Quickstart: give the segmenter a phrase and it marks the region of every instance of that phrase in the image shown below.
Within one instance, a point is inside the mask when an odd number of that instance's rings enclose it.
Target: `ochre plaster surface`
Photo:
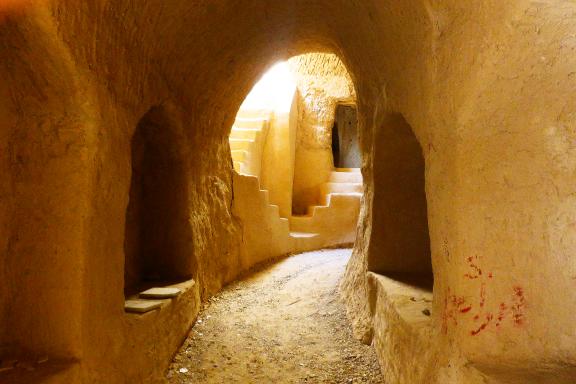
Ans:
[[[491,0],[385,1],[172,1],[126,2],[54,0],[35,3],[24,11],[0,16],[0,269],[0,342],[5,355],[23,350],[29,355],[45,355],[69,368],[48,382],[85,383],[145,382],[161,374],[204,300],[238,275],[247,265],[241,253],[242,229],[232,214],[233,176],[227,135],[239,105],[255,81],[272,62],[303,53],[320,51],[337,53],[350,72],[357,94],[365,192],[356,245],[341,288],[357,335],[368,342],[384,330],[383,318],[372,314],[369,297],[376,295],[374,285],[368,285],[368,258],[377,257],[381,250],[370,247],[375,216],[386,214],[374,209],[376,177],[375,152],[384,145],[377,134],[390,114],[402,114],[420,144],[425,162],[425,189],[434,286],[428,340],[433,340],[435,364],[426,365],[425,380],[385,370],[396,383],[462,383],[461,377],[479,377],[487,383],[574,383],[576,361],[575,284],[576,273],[574,220],[576,88],[574,44],[576,5],[570,1]],[[124,230],[130,183],[130,142],[139,121],[153,106],[163,106],[183,135],[182,152],[188,162],[189,218],[197,267],[190,297],[136,322],[123,311]],[[414,346],[403,342],[398,346],[413,351],[398,369],[414,366],[423,359]],[[398,357],[383,346],[377,350],[381,358],[393,362]],[[377,311],[387,310],[386,294],[379,288]],[[387,327],[392,336],[403,338],[403,327]]]
[[[270,202],[278,206],[281,217],[288,218],[291,216],[292,204],[292,194],[294,174],[294,161],[297,108],[290,108],[290,112],[275,111],[271,116],[268,134],[263,152],[262,161],[261,184],[262,188],[269,191]]]

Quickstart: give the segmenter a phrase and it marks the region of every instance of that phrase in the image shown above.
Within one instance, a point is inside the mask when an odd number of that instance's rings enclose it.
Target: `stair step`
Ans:
[[[363,193],[363,183],[339,183],[327,182],[322,187],[322,194],[339,193]]]
[[[335,168],[335,171],[338,172],[346,172],[357,173],[361,173],[361,168]]]
[[[249,154],[249,152],[245,150],[233,150],[231,151],[232,155],[232,159],[235,161],[239,162],[243,162],[248,158]]]
[[[348,193],[331,193],[330,195],[332,199],[335,198],[354,198],[361,199],[363,195],[363,193],[357,192],[352,192]]]
[[[327,193],[324,197],[324,205],[316,206],[319,207],[323,207],[330,206],[332,202],[333,199],[356,199],[361,200],[363,195],[363,193],[357,192],[334,192],[332,193]]]
[[[236,118],[235,123],[234,121],[234,126],[240,128],[249,128],[256,129],[260,130],[261,129],[267,124],[268,120],[263,118]]]
[[[311,216],[292,216],[290,219],[290,226],[291,230],[297,233],[315,233],[315,231],[310,229],[314,226],[315,221],[314,220],[314,216],[310,215]]]
[[[230,149],[233,150],[249,150],[254,143],[256,141],[248,139],[231,138],[229,139]]]
[[[303,217],[312,217],[314,214],[317,208],[321,207],[325,208],[329,206],[329,204],[325,204],[327,205],[311,205],[307,207],[307,214]],[[326,202],[329,203],[329,201]]]
[[[272,215],[277,216],[279,216],[279,206],[277,205],[268,204],[268,209]]]
[[[238,112],[236,116],[236,118],[245,119],[255,119],[255,118],[268,120],[273,112],[270,110],[261,110],[243,109],[241,108]]]
[[[260,129],[244,128],[233,127],[229,136],[230,139],[246,139],[255,141],[257,137],[261,131]]]
[[[362,174],[358,172],[342,172],[334,171],[336,172],[331,172],[329,182],[338,183],[362,183],[363,181]]]
[[[302,232],[290,232],[290,236],[294,238],[314,238],[318,236],[320,235],[318,233]]]
[[[156,309],[161,307],[164,301],[156,300],[143,300],[131,299],[125,301],[125,308],[124,306],[126,312],[138,313],[142,314],[143,313],[149,312]]]
[[[234,170],[238,173],[241,173],[242,171],[242,167],[243,163],[239,161],[233,161]]]
[[[261,129],[265,127],[269,120],[265,119],[256,117],[257,118],[246,118],[238,117],[234,122],[234,127],[240,128],[255,129],[261,130]]]

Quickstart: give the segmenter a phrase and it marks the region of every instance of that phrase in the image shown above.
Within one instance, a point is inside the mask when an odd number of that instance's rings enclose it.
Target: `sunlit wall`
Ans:
[[[253,88],[241,106],[240,110],[267,110],[286,113],[290,111],[291,106],[296,86],[296,82],[294,77],[290,70],[287,62],[279,62],[272,67],[260,80]]]

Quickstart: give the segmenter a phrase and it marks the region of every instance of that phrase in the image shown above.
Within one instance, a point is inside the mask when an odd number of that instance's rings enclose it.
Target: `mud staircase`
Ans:
[[[262,156],[271,118],[271,111],[239,111],[229,137],[229,142],[234,168],[233,182],[235,201],[233,205],[233,211],[235,216],[250,219],[244,222],[242,241],[249,245],[249,257],[251,261],[245,260],[241,262],[246,267],[256,262],[260,262],[276,255],[288,254],[292,251],[289,235],[289,222],[287,218],[281,217],[279,207],[271,202],[269,196],[269,191],[261,188],[260,183]]]
[[[360,168],[337,168],[331,173],[329,181],[322,185],[321,190],[323,205],[308,206],[307,215],[290,217],[290,236],[296,244],[296,249],[308,250],[329,245],[353,243],[355,238],[355,228],[363,192],[363,182]]]
[[[268,130],[269,115],[263,114],[250,114],[244,113],[237,116],[229,136],[229,142],[235,171],[240,174],[256,176],[260,176],[262,156],[262,153]]]
[[[261,172],[262,155],[269,127],[270,113],[260,112],[239,112],[230,133],[229,141],[235,173],[234,178],[235,196],[244,196],[235,207],[235,214],[241,217],[250,217],[254,223],[261,223],[258,227],[247,225],[244,229],[245,241],[250,244],[258,244],[264,240],[261,247],[256,247],[251,251],[254,258],[265,260],[269,253],[281,254],[289,248],[293,252],[301,252],[334,245],[353,243],[355,239],[355,231],[363,189],[362,176],[359,168],[337,168],[332,172],[328,181],[321,186],[319,193],[321,197],[321,205],[309,206],[305,216],[293,216],[288,219],[280,216],[279,207],[270,202],[268,190],[261,189],[259,180]],[[279,248],[273,251],[267,244],[274,244],[271,248]]]

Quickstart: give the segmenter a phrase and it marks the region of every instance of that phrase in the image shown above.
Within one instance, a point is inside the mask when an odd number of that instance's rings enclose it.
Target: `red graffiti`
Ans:
[[[442,329],[443,333],[447,333],[449,323],[453,323],[454,325],[458,325],[458,321],[457,314],[465,314],[473,310],[473,305],[467,302],[467,300],[464,296],[460,296],[452,294],[450,288],[448,288],[447,293],[445,297],[444,308],[442,320]]]
[[[458,324],[457,315],[459,313],[465,313],[469,312],[472,308],[472,306],[467,304],[466,300],[463,296],[459,296],[451,294],[451,290],[452,289],[448,288],[444,303],[444,308],[442,318],[442,332],[446,334],[448,330],[449,323]]]
[[[513,320],[515,325],[519,326],[523,324],[524,320],[524,308],[526,304],[523,288],[518,286],[513,287],[514,294],[513,299],[513,303],[511,307]]]
[[[502,324],[507,318],[511,317],[512,321],[515,326],[521,326],[524,322],[524,311],[526,304],[526,300],[523,288],[519,286],[513,287],[513,292],[510,305],[504,302],[499,304],[499,309],[496,318],[495,327],[500,328]],[[471,335],[476,335],[488,327],[488,326],[493,319],[492,313],[488,313],[486,316],[486,321],[480,325],[480,327],[471,331]],[[478,320],[481,316],[476,315],[473,320]]]
[[[467,260],[469,265],[472,270],[472,272],[471,273],[467,273],[463,276],[470,279],[477,279],[481,277],[482,275],[482,269],[475,263],[478,261],[478,257],[474,255],[474,257],[471,256],[467,258]]]
[[[446,293],[442,322],[442,332],[447,333],[450,324],[458,326],[458,316],[470,314],[473,320],[477,325],[469,331],[472,336],[478,335],[492,326],[498,329],[502,326],[506,319],[510,319],[515,326],[520,326],[524,324],[525,320],[525,313],[526,301],[524,290],[521,286],[514,286],[510,301],[499,303],[497,312],[493,312],[488,309],[493,307],[489,305],[487,284],[495,277],[492,272],[483,273],[478,256],[471,256],[466,259],[470,271],[463,276],[471,280],[479,280],[477,301],[453,293],[449,287]]]
[[[496,327],[499,327],[504,319],[506,318],[508,307],[505,303],[500,303],[499,308],[499,310],[496,323]]]
[[[514,286],[512,295],[511,304],[500,303],[499,308],[496,324],[497,327],[500,327],[503,322],[506,318],[511,317],[512,321],[515,326],[519,326],[523,325],[525,316],[524,311],[526,305],[526,301],[523,288],[518,286]]]
[[[493,319],[493,315],[491,313],[487,313],[485,317],[485,320],[477,329],[473,330],[470,332],[472,336],[476,336],[477,335],[486,329],[490,323]]]

